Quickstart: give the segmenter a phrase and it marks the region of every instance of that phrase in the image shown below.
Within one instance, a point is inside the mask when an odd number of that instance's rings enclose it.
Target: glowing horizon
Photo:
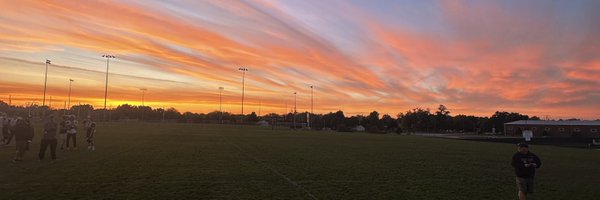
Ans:
[[[310,111],[310,85],[314,85],[315,113],[323,113],[341,110],[348,114],[367,114],[373,110],[392,115],[418,107],[435,109],[440,103],[446,105],[452,113],[488,116],[497,111],[508,111],[543,117],[600,119],[600,48],[600,2],[589,0],[563,2],[477,1],[274,1],[267,0],[229,1],[68,1],[0,1],[0,100],[7,101],[10,94],[13,104],[22,105],[33,102],[42,105],[45,59],[53,60],[48,72],[47,102],[52,97],[52,108],[62,108],[67,97],[69,80],[74,78],[71,105],[90,104],[97,108],[103,108],[106,61],[100,55],[111,54],[118,57],[110,61],[108,104],[114,107],[123,103],[141,105],[141,88],[147,88],[144,104],[155,108],[173,107],[182,112],[211,112],[219,109],[219,87],[224,87],[223,111],[241,113],[241,73],[237,69],[242,66],[251,69],[246,75],[244,112],[283,113],[294,107],[294,92],[298,92],[298,112]]]

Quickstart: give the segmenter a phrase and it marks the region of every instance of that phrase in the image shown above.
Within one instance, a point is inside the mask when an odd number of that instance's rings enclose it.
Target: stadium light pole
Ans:
[[[222,108],[222,93],[224,89],[224,87],[220,87],[218,88],[219,90],[219,113],[220,115],[219,118],[221,124],[223,122],[222,117],[223,117]]]
[[[248,70],[248,69],[244,67],[241,67],[237,70],[242,71],[243,75],[242,76],[242,97],[241,112],[242,118],[241,120],[243,124],[244,112],[244,101],[245,85],[245,74]]]
[[[106,116],[107,108],[106,110],[107,100],[107,86],[108,82],[109,64],[109,60],[112,58],[117,58],[113,55],[106,54],[101,56],[104,58],[106,58],[107,62],[106,60],[107,65],[106,70],[105,87],[104,104],[104,109],[103,116],[105,122],[106,120]]]
[[[143,122],[144,116],[144,99],[145,93],[147,90],[146,88],[142,88],[140,89],[142,92],[142,108],[140,108],[141,110],[141,119]]]
[[[73,79],[69,79],[69,86],[68,101],[67,107],[70,111],[70,106],[71,94],[72,82],[74,82],[74,81]]]
[[[295,131],[296,128],[296,122],[297,106],[297,92],[292,93],[294,94],[294,106],[293,121],[293,125]]]
[[[261,115],[261,113],[262,100],[259,95],[259,100],[258,115],[259,119]]]
[[[314,95],[313,91],[314,87],[313,85],[310,85],[311,91],[311,112],[309,116],[309,128],[313,129],[312,128],[312,122],[313,120],[311,118],[314,113],[314,109],[313,111],[314,105]]]
[[[51,60],[46,59],[45,66],[45,78],[44,87],[43,102],[43,106],[45,106],[46,95],[47,87],[47,79],[48,69],[48,65],[51,64]]]
[[[142,88],[140,89],[142,92],[142,106],[146,105],[144,104],[145,102],[145,98],[144,100],[145,96],[145,92],[148,90],[146,88]]]

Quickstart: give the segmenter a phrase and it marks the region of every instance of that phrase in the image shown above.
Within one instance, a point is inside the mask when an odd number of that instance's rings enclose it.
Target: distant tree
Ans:
[[[244,121],[250,123],[254,123],[258,122],[259,119],[256,113],[255,112],[251,112],[253,113],[248,114],[244,120],[246,120]]]
[[[383,125],[380,120],[379,118],[379,114],[377,111],[373,111],[366,117],[363,124],[368,132],[379,132],[383,129]]]
[[[0,111],[2,112],[6,112],[4,113],[8,112],[8,110],[10,106],[6,103],[4,101],[0,101]]]
[[[504,112],[496,111],[490,118],[489,120],[491,121],[492,127],[496,129],[496,131],[503,132],[504,132],[504,124],[510,122],[521,120],[528,120],[529,116],[518,113],[513,112],[509,113],[510,112]]]
[[[454,130],[460,132],[475,132],[480,128],[479,121],[479,117],[463,115],[457,115],[452,118],[452,126],[451,124],[452,130]]]
[[[136,118],[137,109],[133,106],[128,104],[122,104],[112,111],[111,118],[112,120],[131,119]]]
[[[383,126],[383,130],[385,130],[385,132],[396,131],[398,127],[398,122],[393,118],[390,115],[386,114],[384,115],[383,115],[380,121]]]
[[[323,115],[322,119],[323,123],[323,127],[331,128],[333,130],[339,130],[343,125],[345,128],[345,117],[343,112],[342,111],[338,111],[334,113],[331,112],[327,114]]]
[[[422,132],[431,131],[433,127],[433,116],[429,110],[430,109],[416,108],[406,112],[402,117],[401,128],[404,130],[411,132],[415,132],[419,131]]]
[[[177,111],[177,109],[171,107],[166,110],[164,114],[166,120],[177,120],[181,118],[181,114]]]
[[[444,131],[449,129],[449,123],[450,125],[452,119],[450,115],[450,112],[445,105],[439,105],[438,109],[435,113],[434,128],[435,131]]]

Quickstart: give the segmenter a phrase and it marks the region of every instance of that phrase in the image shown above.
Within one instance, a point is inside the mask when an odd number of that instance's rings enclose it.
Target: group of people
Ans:
[[[50,147],[50,152],[52,160],[56,160],[56,149],[58,145],[58,139],[60,139],[61,144],[60,149],[63,150],[77,150],[77,138],[78,122],[74,115],[65,115],[58,124],[53,116],[49,116],[43,125],[43,135],[40,143],[39,156],[40,161],[44,159],[46,150]],[[15,140],[16,152],[14,160],[16,162],[23,161],[24,153],[30,149],[30,145],[35,133],[31,120],[31,117],[9,117],[5,114],[0,114],[0,132],[2,141],[0,141],[0,145],[5,146],[9,145],[14,137]],[[96,123],[92,121],[89,116],[83,123],[86,134],[86,141],[88,145],[87,149],[91,151],[95,151],[94,136],[96,129]],[[60,138],[56,137],[58,133]]]

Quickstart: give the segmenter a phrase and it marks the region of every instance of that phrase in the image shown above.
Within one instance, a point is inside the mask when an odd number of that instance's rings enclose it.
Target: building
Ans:
[[[352,131],[359,132],[364,132],[366,130],[364,126],[360,125],[357,126],[353,128],[352,127]]]
[[[533,120],[521,120],[503,124],[506,135],[515,135],[519,136],[522,134],[522,130],[531,130],[534,137],[571,137],[594,138],[600,138],[600,121],[555,121]]]

